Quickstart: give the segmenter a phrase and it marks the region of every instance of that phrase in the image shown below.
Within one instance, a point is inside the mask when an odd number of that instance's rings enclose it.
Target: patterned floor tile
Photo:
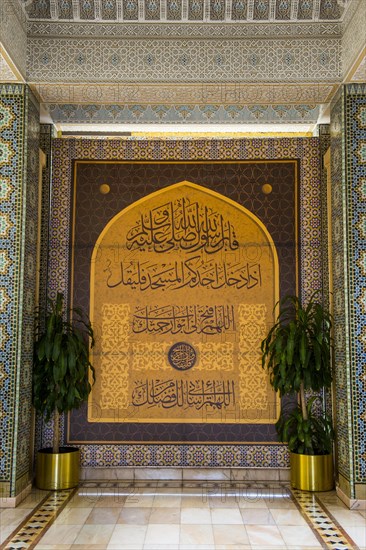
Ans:
[[[204,501],[201,493],[202,506],[192,506],[193,496],[184,483],[160,486],[150,482],[133,486],[126,484],[135,493],[140,493],[131,506],[130,498],[123,497],[119,500],[104,493],[106,487],[95,482],[92,487],[100,494],[93,503],[85,494],[85,486],[75,490],[49,493],[26,518],[20,513],[19,526],[14,528],[1,546],[1,550],[54,550],[79,549],[99,550],[108,548],[116,550],[141,550],[156,546],[161,550],[166,546],[171,550],[176,546],[181,550],[185,546],[202,550],[205,545],[210,546],[210,550],[255,548],[263,550],[263,544],[294,550],[325,548],[333,550],[358,550],[366,547],[366,527],[362,526],[363,515],[347,510],[337,499],[334,492],[321,499],[315,494],[290,489],[287,484],[281,484],[282,496],[271,499],[259,498],[254,502],[249,498],[247,507],[240,482],[233,482],[230,488],[231,507],[225,507],[219,495],[216,505]],[[96,501],[113,498],[113,506],[97,506]],[[254,482],[245,488],[249,495],[258,488]],[[168,522],[165,518],[170,510],[174,511],[174,521]],[[175,501],[175,508],[163,507],[165,497],[167,503]],[[203,490],[203,484],[195,484],[195,491]],[[162,507],[151,507],[155,499]],[[230,543],[224,544],[230,529]],[[185,498],[189,505],[185,507]],[[148,497],[143,491],[148,490]]]

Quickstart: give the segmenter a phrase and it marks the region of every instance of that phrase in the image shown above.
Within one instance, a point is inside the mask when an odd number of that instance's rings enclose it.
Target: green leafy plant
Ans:
[[[48,305],[44,320],[39,313],[36,318],[36,337],[34,347],[33,389],[33,403],[36,410],[44,414],[48,421],[53,413],[54,426],[53,453],[59,453],[59,415],[81,405],[87,398],[95,379],[94,369],[89,360],[89,341],[92,348],[94,344],[94,334],[90,323],[80,308],[74,308],[64,312],[64,298],[62,293],[58,292],[55,302],[48,300]],[[71,320],[65,319],[68,315]]]
[[[282,413],[276,425],[277,432],[279,433],[281,441],[288,443],[289,450],[296,453],[314,455],[328,454],[332,452],[332,447],[334,434],[331,420],[328,415],[320,416],[313,413],[313,403],[320,398],[317,396],[312,396],[306,405],[307,413],[307,418],[303,417],[301,407],[298,406],[287,415]]]
[[[332,321],[330,313],[317,301],[315,293],[304,307],[297,296],[287,296],[275,306],[280,306],[280,312],[275,323],[261,344],[262,356],[262,366],[269,371],[271,385],[282,396],[294,394],[298,394],[298,406],[289,413],[286,409],[282,410],[276,427],[280,440],[289,444],[290,451],[302,454],[325,454],[331,452],[333,437],[333,432],[330,418],[324,414],[320,415],[313,412],[315,402],[320,397],[311,397],[307,403],[306,396],[306,390],[317,392],[324,388],[329,388],[332,382],[331,353],[332,342],[331,337],[331,331]]]

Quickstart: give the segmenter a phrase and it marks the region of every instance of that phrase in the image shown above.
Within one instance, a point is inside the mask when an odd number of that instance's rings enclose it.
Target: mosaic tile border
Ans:
[[[330,124],[320,124],[318,127],[320,142],[321,168],[321,228],[322,236],[321,240],[322,244],[322,255],[323,259],[322,264],[322,292],[323,302],[329,310],[330,307],[330,293],[329,264],[328,241],[329,232],[328,211],[328,177],[327,170],[324,163],[324,156],[331,145],[330,132]],[[325,403],[326,411],[331,415],[333,410],[332,395],[332,391],[327,389],[325,397]]]
[[[55,297],[58,289],[68,294],[68,280],[69,258],[72,164],[74,159],[131,160],[245,160],[300,158],[300,237],[302,246],[300,262],[300,269],[304,274],[301,284],[302,293],[305,298],[310,296],[315,289],[322,289],[322,263],[319,180],[320,176],[319,138],[283,138],[278,139],[176,140],[143,140],[137,141],[117,140],[57,139],[53,141],[53,194],[51,204],[50,254],[48,275],[50,296]],[[233,460],[243,467],[264,467],[263,460],[272,467],[288,467],[287,447],[278,445],[237,445],[229,446],[189,445],[180,446],[158,445],[82,445],[82,463],[86,466],[110,466],[116,464],[167,466],[169,462],[183,467],[199,463],[203,466],[211,465],[230,466]],[[52,432],[50,426],[43,426],[43,446],[48,446],[52,438]]]
[[[349,349],[349,337],[347,329],[348,323],[348,309],[346,305],[348,299],[347,267],[345,263],[345,223],[346,200],[344,180],[343,163],[344,132],[343,127],[344,121],[343,98],[342,89],[337,94],[332,105],[330,130],[331,136],[332,220],[332,238],[334,305],[334,347],[336,424],[337,428],[337,463],[339,473],[347,479],[351,479],[352,473],[352,459],[351,455],[353,447],[352,433],[349,429],[351,422],[351,413],[350,409],[351,399],[349,384],[349,358],[347,350]]]
[[[364,361],[366,350],[365,328],[366,322],[366,304],[364,290],[366,283],[365,259],[366,249],[366,235],[364,231],[366,204],[366,84],[350,84],[342,87],[332,104],[331,125],[333,241],[334,308],[335,314],[335,358],[338,465],[340,476],[340,487],[350,499],[356,498],[356,488],[366,484],[366,436],[365,431],[366,397],[364,371]]]
[[[22,205],[21,184],[24,172],[23,143],[25,128],[25,91],[22,85],[1,85],[0,90],[0,110],[1,114],[0,131],[0,180],[1,186],[0,209],[1,245],[0,260],[0,386],[2,395],[0,405],[0,461],[1,481],[11,481],[11,476],[14,465],[15,449],[16,443],[14,439],[15,427],[15,420],[17,412],[16,395],[18,387],[16,358],[18,351],[17,341],[19,317],[21,304],[19,302],[21,230],[22,226]]]
[[[280,444],[253,444],[239,445],[181,444],[174,445],[168,444],[130,444],[126,445],[112,444],[91,444],[87,445],[79,445],[82,467],[136,467],[165,467],[178,468],[182,467],[195,468],[225,468],[229,467],[248,468],[289,468],[289,456],[287,446]]]
[[[41,207],[40,250],[39,281],[39,306],[41,310],[44,310],[46,304],[47,296],[48,264],[48,251],[50,212],[49,208],[50,200],[51,175],[52,165],[52,140],[54,137],[54,128],[52,124],[40,124],[40,148],[46,156],[46,165],[42,172],[42,203]],[[35,425],[35,448],[42,448],[42,434],[44,419],[39,415],[37,415]]]
[[[36,102],[28,87],[23,85],[1,85],[0,90],[1,122],[0,129],[0,181],[1,185],[0,208],[0,236],[1,240],[0,263],[0,385],[2,390],[0,434],[1,446],[0,459],[1,481],[10,482],[8,497],[14,496],[28,484],[30,476],[31,391],[32,369],[35,279],[36,275],[35,255],[37,234],[38,184],[38,156],[39,114]]]
[[[50,214],[49,209],[51,180],[52,158],[52,140],[54,136],[54,128],[52,124],[40,124],[40,148],[46,156],[46,165],[42,172],[42,200],[40,246],[40,277],[39,286],[40,292],[39,301],[40,301],[39,305],[41,309],[45,307],[47,292],[47,273],[48,251],[49,227],[49,220]]]
[[[321,189],[322,229],[323,266],[322,264],[323,280],[323,297],[329,308],[329,268],[328,245],[328,230],[327,209],[328,205],[327,188],[327,171],[324,162],[324,156],[330,146],[330,124],[322,124],[318,126],[320,142],[321,168]]]
[[[26,119],[24,153],[25,163],[24,178],[22,182],[22,194],[23,212],[21,212],[22,222],[19,229],[21,237],[20,276],[19,324],[18,331],[21,336],[21,348],[17,362],[19,370],[18,382],[19,386],[17,396],[19,400],[19,412],[17,416],[16,437],[17,448],[16,455],[16,467],[13,474],[16,480],[27,474],[30,480],[30,460],[33,444],[29,436],[32,431],[32,376],[34,316],[37,269],[36,260],[38,225],[38,194],[39,172],[39,105],[30,90],[26,86],[26,108],[25,115]]]
[[[351,367],[352,425],[354,441],[354,456],[353,460],[354,476],[354,483],[366,483],[366,387],[365,368],[366,346],[366,210],[366,84],[352,85],[345,86],[346,164],[346,171],[348,198],[349,233],[348,238],[350,300],[351,362]]]

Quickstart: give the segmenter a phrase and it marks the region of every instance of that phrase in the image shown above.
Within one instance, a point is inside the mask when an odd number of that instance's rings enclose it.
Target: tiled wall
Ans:
[[[34,302],[36,271],[35,255],[37,235],[38,179],[39,117],[38,107],[28,88],[22,85],[0,85],[0,315],[0,386],[1,392],[0,413],[0,494],[5,497],[15,496],[28,482],[31,462],[30,440],[31,426],[31,396]]]
[[[199,140],[111,140],[55,139],[53,146],[53,189],[51,206],[50,255],[48,272],[49,294],[54,297],[57,290],[68,291],[71,198],[72,164],[74,159],[129,160],[216,160],[299,159],[300,171],[300,225],[301,255],[300,259],[302,295],[306,298],[322,287],[321,198],[319,182],[320,170],[319,138],[301,138],[283,139]],[[121,444],[87,444],[81,446],[82,467],[161,467],[227,467],[234,466],[254,468],[279,468],[288,466],[287,446],[275,444],[250,444],[245,442],[237,445],[208,445],[186,443],[182,445],[138,444],[125,445]],[[43,445],[50,444],[52,433],[48,426],[43,426]]]
[[[46,157],[45,165],[42,170],[42,192],[41,196],[42,204],[40,224],[40,247],[39,270],[39,307],[41,311],[45,311],[46,305],[47,295],[48,261],[49,251],[48,253],[50,211],[49,207],[51,183],[52,157],[52,141],[55,132],[53,124],[40,124],[40,148]],[[37,414],[35,425],[35,449],[42,447],[42,433],[45,424],[41,414]]]
[[[366,380],[365,376],[366,336],[365,328],[366,316],[366,125],[366,84],[356,84],[343,87],[333,101],[331,121],[333,246],[334,301],[335,307],[335,359],[337,419],[338,465],[340,477],[340,488],[351,498],[366,499]]]

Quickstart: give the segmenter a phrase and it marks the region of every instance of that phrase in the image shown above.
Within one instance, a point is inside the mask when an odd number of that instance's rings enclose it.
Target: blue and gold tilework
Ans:
[[[22,178],[23,162],[24,105],[24,95],[22,86],[14,85],[1,85],[0,90],[0,244],[0,375],[0,387],[1,391],[0,412],[0,462],[1,482],[9,482],[11,474],[14,442],[13,437],[12,425],[15,415],[16,370],[15,359],[17,348],[17,322],[19,287],[19,268],[17,254],[19,244],[18,218],[21,205],[21,196],[20,191]]]
[[[350,85],[346,87],[345,108],[346,140],[346,167],[347,187],[349,195],[349,213],[351,221],[348,245],[348,252],[350,256],[349,266],[351,306],[350,328],[351,332],[351,384],[352,406],[352,423],[354,438],[354,484],[362,483],[366,484],[366,373],[365,369],[366,359],[366,306],[365,299],[366,277],[366,202],[363,192],[366,179],[366,84],[361,85]]]
[[[346,278],[344,250],[344,218],[345,188],[343,184],[342,156],[343,138],[343,99],[342,94],[338,94],[333,103],[331,121],[331,149],[332,227],[333,282],[334,290],[333,294],[334,304],[334,349],[335,385],[338,456],[338,473],[348,479],[350,478],[350,450],[352,446],[349,437],[348,427],[350,422],[349,412],[347,404],[350,400],[347,367],[347,356],[346,349],[348,345],[346,327],[348,323],[347,312],[345,305],[348,298],[348,288],[346,284]]]
[[[267,468],[289,468],[289,459],[287,446],[279,444],[239,444],[231,445],[219,444],[215,445],[205,444],[108,444],[101,445],[96,444],[78,445],[81,455],[81,466],[85,468],[112,467],[170,467],[179,468],[183,467],[198,468],[225,468],[229,467],[254,468],[258,467]]]
[[[0,414],[0,491],[2,496],[7,497],[14,496],[29,482],[31,417],[31,365],[33,342],[34,296],[36,271],[35,256],[37,228],[38,194],[38,150],[39,114],[37,105],[26,85],[0,85],[0,385],[1,391]]]
[[[365,367],[366,345],[365,331],[366,311],[365,293],[366,273],[365,263],[366,255],[365,223],[366,209],[365,181],[366,175],[366,84],[351,84],[343,86],[333,101],[331,119],[332,194],[334,311],[335,319],[335,363],[337,438],[338,446],[338,468],[340,476],[340,488],[352,499],[365,498],[366,480],[366,398]]]

